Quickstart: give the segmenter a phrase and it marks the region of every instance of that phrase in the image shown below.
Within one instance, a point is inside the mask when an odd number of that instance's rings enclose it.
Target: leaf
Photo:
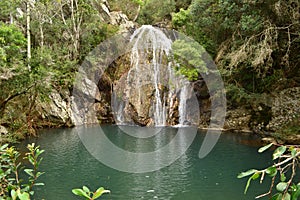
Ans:
[[[284,173],[282,173],[280,177],[281,182],[284,182],[286,179],[286,177]]]
[[[271,177],[274,177],[277,173],[277,168],[274,166],[272,166],[266,169],[266,173]]]
[[[279,147],[274,151],[273,156],[273,160],[277,159],[278,158],[286,151],[287,147],[285,146],[281,146]]]
[[[84,186],[83,187],[83,191],[88,194],[90,193],[90,191],[88,187]]]
[[[13,189],[12,188],[11,193],[12,200],[16,200],[17,196],[17,192]]]
[[[106,190],[102,187],[98,188],[94,193],[92,199],[95,199],[99,197],[103,194],[108,193],[110,193],[110,190]]]
[[[245,187],[244,194],[246,194],[251,182],[252,178],[253,177],[250,177],[247,182],[246,186]]]
[[[251,182],[251,180],[255,180],[260,177],[261,172],[257,172],[251,176],[248,180],[244,191],[244,194],[246,194]]]
[[[32,172],[33,172],[33,169],[24,169],[24,170],[29,176],[33,177],[34,176]]]
[[[44,186],[46,184],[42,183],[34,183],[35,186]]]
[[[291,152],[292,157],[295,158],[297,154],[297,150],[296,149],[292,149]]]
[[[258,152],[261,153],[265,151],[270,148],[273,144],[274,143],[270,143],[270,144],[264,146],[260,148],[259,148]]]
[[[270,200],[282,200],[282,194],[278,193],[274,194]]]
[[[2,151],[8,147],[8,144],[5,144],[1,146],[0,149]]]
[[[37,178],[44,174],[44,172],[37,172],[36,174],[36,178]]]
[[[29,162],[33,165],[34,165],[34,160],[32,156],[31,155],[27,155],[29,156],[27,157]]]
[[[297,187],[296,192],[295,190],[293,194],[292,192],[292,200],[297,200],[298,198],[299,196],[300,198],[300,187]]]
[[[43,153],[45,152],[45,150],[41,150],[37,149],[37,156],[38,156]]]
[[[288,184],[285,182],[281,182],[277,184],[276,187],[277,191],[281,192],[285,191],[286,187],[287,189]]]
[[[255,173],[256,172],[258,171],[255,169],[251,169],[245,172],[241,172],[237,177],[238,178],[242,178],[250,175]]]
[[[17,194],[19,199],[22,200],[30,200],[30,195],[26,192],[21,193],[19,189],[17,192]]]
[[[288,193],[284,194],[284,195],[282,199],[285,200],[291,200],[291,195]]]
[[[260,177],[261,173],[262,172],[256,172],[256,173],[252,175],[252,180],[255,180]]]
[[[82,189],[74,189],[73,188],[72,193],[78,196],[80,196],[90,199],[90,195],[89,197]]]

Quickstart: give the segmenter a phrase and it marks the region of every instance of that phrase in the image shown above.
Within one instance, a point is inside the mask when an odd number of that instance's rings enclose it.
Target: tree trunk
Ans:
[[[28,66],[28,70],[31,71],[30,61],[31,59],[31,43],[30,28],[30,14],[31,10],[30,5],[31,7],[30,2],[27,2],[27,11],[26,16],[28,17],[26,17],[27,33],[27,58]]]
[[[139,15],[141,8],[140,4],[138,7],[137,13],[134,18],[133,21],[134,23],[136,21]]]

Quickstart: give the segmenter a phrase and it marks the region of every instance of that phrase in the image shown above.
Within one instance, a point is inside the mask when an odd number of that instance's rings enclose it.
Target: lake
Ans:
[[[85,185],[94,190],[101,186],[111,190],[111,194],[104,195],[101,199],[124,200],[146,199],[179,200],[253,200],[255,196],[268,191],[269,181],[265,180],[263,185],[254,180],[245,196],[243,192],[247,179],[237,179],[236,177],[239,172],[254,168],[263,168],[271,164],[271,152],[260,154],[256,152],[260,145],[258,138],[247,134],[227,133],[222,134],[212,151],[202,159],[197,156],[206,132],[199,130],[189,148],[173,163],[156,171],[140,173],[121,172],[105,165],[91,155],[91,149],[87,148],[76,127],[71,129],[52,129],[40,131],[40,137],[35,139],[28,139],[19,145],[23,150],[28,142],[35,142],[45,150],[40,168],[45,174],[40,177],[39,181],[44,182],[46,186],[36,187],[35,199],[59,200],[74,199],[81,199],[70,192],[74,188],[80,188]],[[120,127],[115,125],[104,125],[100,127],[94,126],[82,129],[90,135],[100,129],[114,145],[131,152],[151,152],[170,144],[180,129],[169,127],[157,129],[151,128]],[[131,160],[123,165],[133,162],[133,171],[154,163],[158,164],[165,159],[157,158],[150,160]],[[136,129],[138,134],[142,129],[147,134],[156,133],[149,137],[144,134],[143,138],[138,139],[125,133],[128,129],[134,134]],[[100,153],[114,163],[118,163],[123,159],[113,156],[109,150]],[[173,146],[175,152],[184,147],[179,143]],[[161,155],[168,157],[171,155]]]

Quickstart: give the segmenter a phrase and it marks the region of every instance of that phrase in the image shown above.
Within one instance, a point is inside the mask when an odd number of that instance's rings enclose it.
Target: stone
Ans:
[[[4,135],[8,134],[8,130],[3,126],[0,125],[0,135]]]

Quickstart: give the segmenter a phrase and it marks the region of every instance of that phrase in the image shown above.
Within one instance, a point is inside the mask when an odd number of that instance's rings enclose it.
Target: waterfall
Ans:
[[[179,125],[187,125],[186,123],[188,122],[187,115],[187,101],[188,91],[189,93],[188,88],[188,86],[186,85],[181,89],[180,94],[180,98],[178,110],[179,110]]]
[[[115,122],[117,124],[122,125],[124,121],[124,114],[123,114],[125,106],[123,101],[120,99],[119,98],[117,94],[113,94],[112,98],[113,112],[114,110]]]
[[[143,120],[146,118],[151,118],[152,122],[148,122],[153,126],[164,126],[168,125],[168,119],[170,108],[173,104],[172,96],[180,91],[178,108],[179,116],[179,124],[183,125],[187,119],[186,106],[186,98],[189,90],[183,77],[175,74],[173,66],[175,63],[174,59],[168,59],[172,57],[172,45],[173,41],[161,30],[150,25],[144,25],[135,31],[130,38],[131,48],[132,46],[130,57],[131,67],[127,74],[127,75],[123,90],[123,103],[114,98],[114,105],[116,124],[131,124],[133,121],[132,117],[127,114],[128,110],[133,109],[137,114],[139,118],[134,120]],[[150,101],[149,110],[146,101]]]
[[[141,84],[145,83],[140,80],[144,74],[140,74],[142,70],[141,69],[147,61],[147,57],[150,55],[152,58],[149,63],[150,67],[150,71],[149,71],[152,76],[150,79],[155,89],[155,97],[153,117],[155,126],[165,126],[166,124],[167,111],[166,104],[166,95],[161,91],[161,87],[167,85],[166,80],[163,79],[161,72],[171,72],[171,66],[168,62],[166,70],[164,65],[163,67],[163,63],[164,56],[169,56],[171,50],[172,42],[161,30],[157,29],[152,26],[148,25],[143,25],[141,28],[136,30],[132,36],[130,41],[133,42],[133,46],[131,56],[131,63],[134,68],[136,73],[138,91],[139,99],[141,98]],[[171,73],[166,75],[170,77]]]

